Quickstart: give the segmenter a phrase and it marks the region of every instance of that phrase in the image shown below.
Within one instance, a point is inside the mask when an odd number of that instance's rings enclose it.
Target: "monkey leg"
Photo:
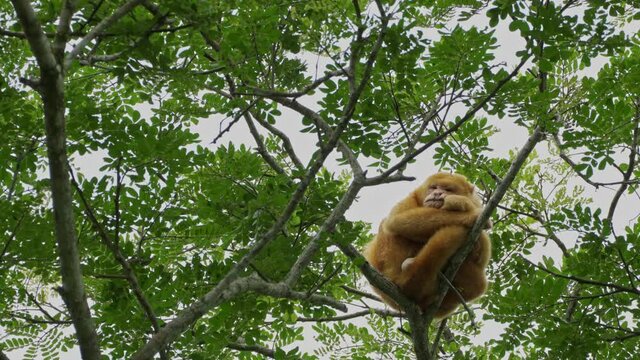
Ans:
[[[405,294],[422,305],[433,301],[433,297],[437,291],[438,275],[449,259],[460,247],[467,238],[468,229],[461,226],[446,226],[437,231],[434,235],[430,237],[427,243],[418,253],[410,264],[407,264],[398,279],[397,283]]]

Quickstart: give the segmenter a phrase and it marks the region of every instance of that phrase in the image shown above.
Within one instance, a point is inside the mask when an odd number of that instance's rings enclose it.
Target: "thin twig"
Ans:
[[[98,24],[85,36],[81,39],[67,55],[64,62],[64,68],[67,69],[70,67],[71,63],[89,43],[106,29],[116,22],[121,18],[127,14],[137,6],[143,2],[143,0],[131,0],[126,3],[114,11],[114,12],[110,17],[106,18]]]
[[[250,345],[242,343],[230,343],[226,345],[228,348],[239,351],[245,351],[254,352],[261,355],[271,358],[275,358],[275,351],[272,349],[257,345]]]
[[[640,295],[640,289],[632,288],[606,282],[593,280],[574,276],[559,274],[539,265],[535,264],[524,257],[520,257],[525,261],[534,267],[552,275],[561,278],[575,281],[579,283],[594,285],[611,288],[624,292],[634,294]]]
[[[469,315],[469,319],[474,329],[479,329],[475,321],[475,314],[471,308],[469,307],[461,293],[458,290],[442,272],[439,272],[440,279],[444,281],[448,286],[451,292],[452,290],[460,301],[460,302]]]

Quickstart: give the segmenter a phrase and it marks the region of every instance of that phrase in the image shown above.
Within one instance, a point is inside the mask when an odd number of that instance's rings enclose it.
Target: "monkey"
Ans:
[[[393,207],[386,219],[381,220],[377,234],[365,248],[363,255],[371,265],[399,287],[402,293],[417,303],[424,312],[434,302],[437,295],[438,276],[448,261],[464,243],[472,227],[482,210],[482,202],[475,192],[475,188],[463,175],[440,172],[428,177],[426,181]],[[488,285],[485,272],[491,254],[491,245],[487,233],[483,230],[473,250],[461,265],[452,283],[462,296],[465,302],[473,300],[484,294]],[[461,302],[459,296],[450,289],[435,314],[436,318],[443,318],[455,310]],[[400,310],[399,306],[391,299],[380,291],[374,288],[384,301],[392,307]],[[492,223],[488,222],[484,228],[490,228]]]

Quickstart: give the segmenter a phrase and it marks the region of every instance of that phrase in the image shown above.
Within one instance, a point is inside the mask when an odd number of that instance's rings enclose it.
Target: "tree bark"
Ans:
[[[100,352],[98,338],[85,293],[76,236],[70,181],[67,166],[65,123],[64,79],[62,67],[56,58],[49,42],[44,33],[33,9],[27,0],[11,0],[40,69],[40,79],[37,86],[43,101],[45,119],[46,139],[48,154],[55,230],[62,282],[62,286],[58,290],[70,313],[79,343],[82,359],[100,359]]]

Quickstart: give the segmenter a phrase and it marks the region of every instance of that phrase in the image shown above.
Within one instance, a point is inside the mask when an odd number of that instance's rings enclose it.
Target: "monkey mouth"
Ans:
[[[424,202],[424,206],[427,207],[435,208],[439,208],[444,204],[444,200],[442,199],[439,199],[435,200],[428,200]]]

